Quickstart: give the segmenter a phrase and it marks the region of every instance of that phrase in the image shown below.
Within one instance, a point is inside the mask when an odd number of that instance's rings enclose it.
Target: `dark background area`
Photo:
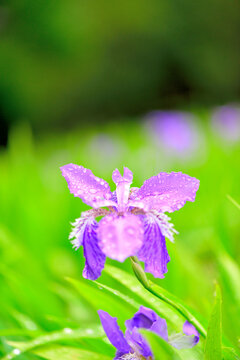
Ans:
[[[91,1],[61,0],[39,1],[25,0],[2,1],[0,8],[0,91],[1,143],[6,144],[6,130],[12,123],[28,121],[36,131],[53,131],[57,128],[64,129],[76,126],[115,119],[141,115],[153,109],[184,108],[218,105],[238,100],[240,93],[240,5],[239,1],[216,0],[196,2],[185,0],[160,1],[152,0],[110,2],[106,0]]]

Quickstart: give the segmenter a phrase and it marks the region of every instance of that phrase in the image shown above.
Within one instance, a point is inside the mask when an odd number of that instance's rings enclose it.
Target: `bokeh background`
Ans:
[[[82,279],[83,258],[81,250],[74,252],[68,239],[70,224],[87,206],[70,194],[58,167],[70,162],[83,165],[110,182],[113,168],[127,166],[134,172],[134,186],[140,186],[145,179],[162,171],[181,171],[200,179],[201,186],[194,204],[190,203],[171,216],[178,233],[175,244],[167,243],[171,258],[165,279],[156,282],[178,296],[208,321],[213,302],[214,282],[220,282],[223,294],[223,334],[237,350],[240,324],[240,283],[239,256],[240,211],[228,196],[240,202],[240,174],[239,169],[240,147],[240,112],[238,104],[240,100],[240,5],[238,1],[216,0],[196,2],[151,0],[111,2],[105,0],[91,1],[60,0],[56,1],[2,0],[0,8],[0,286],[0,355],[4,356],[11,348],[9,340],[28,340],[44,333],[69,328],[88,327],[99,322],[96,311],[100,306],[120,318],[121,323],[133,314],[131,306],[120,306],[112,293],[110,299],[99,296],[93,284]],[[113,356],[114,350],[97,342],[74,340],[73,347],[91,347]],[[107,273],[103,272],[101,282],[118,289],[121,285]],[[121,265],[108,259],[107,263],[131,272],[129,261]],[[134,298],[138,296],[137,291],[131,291],[122,285],[122,292]],[[79,280],[78,289],[74,289],[66,277]],[[38,355],[22,354],[19,359],[38,359]],[[189,359],[201,359],[201,355],[190,353]]]

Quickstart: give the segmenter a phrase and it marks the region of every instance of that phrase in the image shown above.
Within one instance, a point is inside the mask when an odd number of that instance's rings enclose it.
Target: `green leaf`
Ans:
[[[104,310],[110,313],[114,310],[116,316],[121,316],[126,319],[131,316],[136,307],[131,306],[131,302],[129,303],[130,307],[123,304],[122,299],[115,296],[110,292],[106,293],[105,291],[101,291],[101,285],[100,288],[95,288],[94,282],[83,280],[85,281],[68,278],[67,280],[73,285],[81,296],[86,299],[89,304],[91,304],[95,311],[95,312],[100,309]]]
[[[189,320],[200,332],[204,336],[206,335],[206,331],[204,327],[201,323],[182,301],[175,296],[170,293],[165,289],[149,281],[147,291],[140,285],[136,285],[136,278],[122,270],[108,265],[105,269],[109,275],[116,279],[130,290],[135,293],[139,296],[153,308],[155,308],[162,317],[166,318],[174,324],[175,326],[177,321],[181,328],[183,323],[183,318]],[[151,291],[152,295],[148,293]]]
[[[216,284],[216,294],[215,301],[211,315],[208,328],[205,349],[204,360],[221,360],[222,358],[222,321],[221,317],[222,317],[221,309],[222,303],[222,299],[220,287]]]
[[[98,338],[103,337],[104,333],[101,326],[92,326],[85,329],[74,329],[76,330],[66,328],[60,331],[53,332],[45,335],[40,336],[28,342],[22,342],[8,341],[8,344],[15,348],[2,360],[13,359],[19,355],[19,351],[22,353],[29,351],[37,347],[43,346],[49,343],[60,341],[69,340],[74,340],[82,338]]]
[[[238,305],[239,303],[240,305],[240,285],[239,287],[240,281],[240,269],[238,265],[226,252],[221,252],[218,258],[223,274],[226,279],[228,286],[229,292],[231,292],[231,295]]]
[[[157,335],[147,330],[142,330],[140,331],[147,340],[151,347],[154,357],[155,360],[163,360],[161,359],[168,360],[202,360],[203,356],[201,348],[199,344],[196,346],[192,348],[179,350],[175,348]]]
[[[0,337],[18,336],[27,336],[33,338],[37,336],[43,335],[43,331],[35,330],[30,330],[15,328],[11,328],[7,329],[0,329]]]
[[[229,195],[227,195],[227,197],[240,211],[240,204],[233,198]]]
[[[154,296],[151,294],[143,287],[141,285],[134,276],[119,268],[109,265],[105,265],[105,272],[110,276],[116,280],[127,289],[128,292],[131,292],[131,297],[135,298],[139,302],[143,305],[147,306],[157,311],[160,316],[166,318],[173,326],[175,325],[179,326],[179,330],[181,329],[183,322],[182,317],[179,316],[174,309],[173,309],[167,304],[161,301],[161,302]]]
[[[240,360],[240,357],[238,356],[233,348],[225,348],[221,349],[223,350],[223,359],[226,360]]]
[[[173,295],[163,288],[151,282],[150,281],[149,290],[150,291],[161,300],[166,302],[168,304],[174,308],[186,319],[193,324],[200,333],[201,335],[205,337],[206,335],[206,331],[204,327],[194,314],[189,310],[187,306],[183,304],[183,302],[175,296]]]
[[[52,346],[47,346],[39,349],[35,349],[34,352],[35,354],[44,358],[44,359],[51,360],[88,360],[112,360],[112,357],[107,356],[105,355],[92,352],[72,347],[50,345]]]
[[[93,281],[95,282],[93,284],[98,286],[98,289],[103,290],[107,293],[113,294],[115,297],[119,298],[125,302],[129,305],[129,304],[136,309],[140,309],[138,308],[142,305],[130,297],[124,294],[120,291],[112,288],[97,281]]]
[[[161,300],[168,304],[176,310],[186,319],[193,324],[202,336],[206,337],[206,331],[202,325],[188,308],[184,305],[182,301],[172,294],[165,289],[148,280],[144,271],[143,270],[141,265],[137,258],[131,256],[131,261],[133,270],[137,278],[143,286],[148,291]]]
[[[171,345],[154,333],[147,330],[141,330],[142,335],[146,338],[149,344],[154,355],[154,359],[157,360],[162,360],[162,359],[166,360],[170,360],[174,359],[175,360],[179,360],[184,359],[178,355],[176,349],[174,349]]]

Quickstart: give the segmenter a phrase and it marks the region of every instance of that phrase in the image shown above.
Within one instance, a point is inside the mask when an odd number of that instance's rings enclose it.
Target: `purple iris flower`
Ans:
[[[145,262],[145,270],[151,273],[156,277],[162,278],[167,271],[167,264],[170,260],[166,246],[165,236],[173,242],[173,235],[175,231],[167,216],[163,212],[172,212],[179,209],[188,201],[194,201],[199,185],[199,180],[179,172],[161,173],[146,180],[141,188],[130,188],[133,178],[132,172],[125,166],[123,177],[117,169],[113,171],[112,179],[116,185],[116,191],[111,192],[107,182],[95,176],[90,170],[78,165],[70,164],[61,167],[62,173],[66,180],[71,193],[80,198],[94,209],[82,213],[80,218],[76,219],[70,237],[76,250],[82,245],[84,249],[84,254],[86,261],[83,276],[94,281],[100,276],[105,263],[106,256],[122,262],[128,257],[137,255],[140,260]],[[99,223],[94,219],[101,217]]]
[[[125,336],[118,326],[117,319],[112,317],[106,312],[102,310],[98,311],[103,328],[110,342],[117,350],[115,360],[138,360],[142,359],[151,360],[154,358],[150,346],[141,334],[140,335],[139,329],[146,329],[156,334],[173,346],[178,349],[184,349],[194,347],[199,341],[199,334],[193,325],[186,321],[183,326],[183,334],[176,334],[169,336],[168,333],[166,320],[161,318],[151,309],[141,306],[138,312],[133,317],[133,318],[125,322],[126,328]]]
[[[230,143],[234,143],[240,140],[240,107],[235,105],[227,105],[225,106],[218,107],[214,110],[212,118],[212,126],[214,130],[214,132],[218,134],[221,138]]]
[[[201,138],[201,133],[199,128],[198,128],[196,120],[192,114],[186,112],[174,111],[154,111],[147,115],[147,121],[146,125],[150,131],[151,135],[159,147],[163,146],[165,150],[171,155],[182,157],[190,156],[195,151],[198,149]]]

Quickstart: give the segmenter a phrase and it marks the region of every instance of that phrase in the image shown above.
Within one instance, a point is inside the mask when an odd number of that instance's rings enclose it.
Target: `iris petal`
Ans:
[[[134,327],[139,328],[144,328],[149,330],[157,334],[158,335],[166,341],[168,341],[168,336],[167,325],[166,320],[161,318],[152,310],[143,306],[141,306],[138,312],[134,315],[132,319],[126,321],[125,323],[127,328],[131,331]]]
[[[82,245],[84,249],[84,256],[86,260],[85,265],[82,276],[90,280],[96,280],[101,274],[101,272],[104,267],[106,258],[99,247],[98,242],[97,236],[97,232],[98,224],[92,216],[86,216],[86,214],[81,217],[75,220],[73,224],[73,228],[69,238],[74,240],[71,241],[73,245],[76,250]],[[88,212],[91,214],[92,210]]]
[[[83,277],[92,280],[96,280],[100,276],[105,264],[106,257],[101,250],[98,244],[97,233],[98,223],[93,219],[85,228],[83,236],[83,240],[84,256],[86,260],[85,265],[83,272]]]
[[[134,314],[133,318],[125,322],[126,326],[129,330],[131,330],[135,327],[140,328],[150,329],[153,323],[158,319],[158,315],[152,310],[143,306],[141,306],[138,312]]]
[[[79,197],[88,205],[96,207],[96,203],[99,201],[108,200],[111,198],[111,193],[110,188],[107,182],[102,179],[97,177],[93,174],[91,170],[85,168],[74,164],[69,164],[61,167],[62,174],[66,180],[70,191],[74,196]]]
[[[111,317],[108,313],[102,310],[99,310],[98,313],[99,316],[104,330],[109,340],[116,349],[123,354],[130,353],[131,349],[128,343],[119,327],[117,322],[117,318],[115,318]]]
[[[148,343],[140,333],[139,333],[137,328],[133,328],[133,330],[131,331],[127,330],[125,334],[127,340],[131,347],[134,352],[135,353],[142,356],[146,358],[153,355],[150,347]]]
[[[112,178],[117,187],[116,188],[117,201],[118,205],[118,210],[122,212],[123,211],[125,211],[128,203],[130,190],[130,186],[132,182],[133,178],[133,174],[132,173],[129,169],[125,167],[123,177],[120,173],[118,169],[117,169],[113,171]]]
[[[200,337],[199,333],[193,325],[187,321],[186,321],[183,326],[183,334],[177,334],[170,336],[169,341],[170,344],[174,347],[178,349],[182,349],[191,348],[195,346],[199,341]]]
[[[137,251],[141,248],[143,241],[143,226],[141,221],[139,217],[135,215],[131,214],[126,214],[121,216],[115,215],[107,215],[100,221],[98,231],[99,245],[105,255],[111,258],[123,262],[127,257],[131,256],[136,255]]]
[[[186,201],[194,201],[195,199],[196,193],[199,187],[199,181],[197,179],[181,173],[182,172],[173,172],[171,173],[161,173],[146,180],[140,189],[132,194],[131,200],[139,200],[145,202],[146,209],[151,210],[151,209],[156,210],[163,212],[173,212],[179,209],[185,205]]]
[[[167,264],[170,260],[170,258],[167,251],[165,238],[162,233],[159,223],[158,219],[153,215],[144,216],[144,240],[143,245],[139,251],[138,254],[138,259],[145,262],[145,271],[152,273],[153,276],[160,278],[164,278],[164,275],[167,271]]]

